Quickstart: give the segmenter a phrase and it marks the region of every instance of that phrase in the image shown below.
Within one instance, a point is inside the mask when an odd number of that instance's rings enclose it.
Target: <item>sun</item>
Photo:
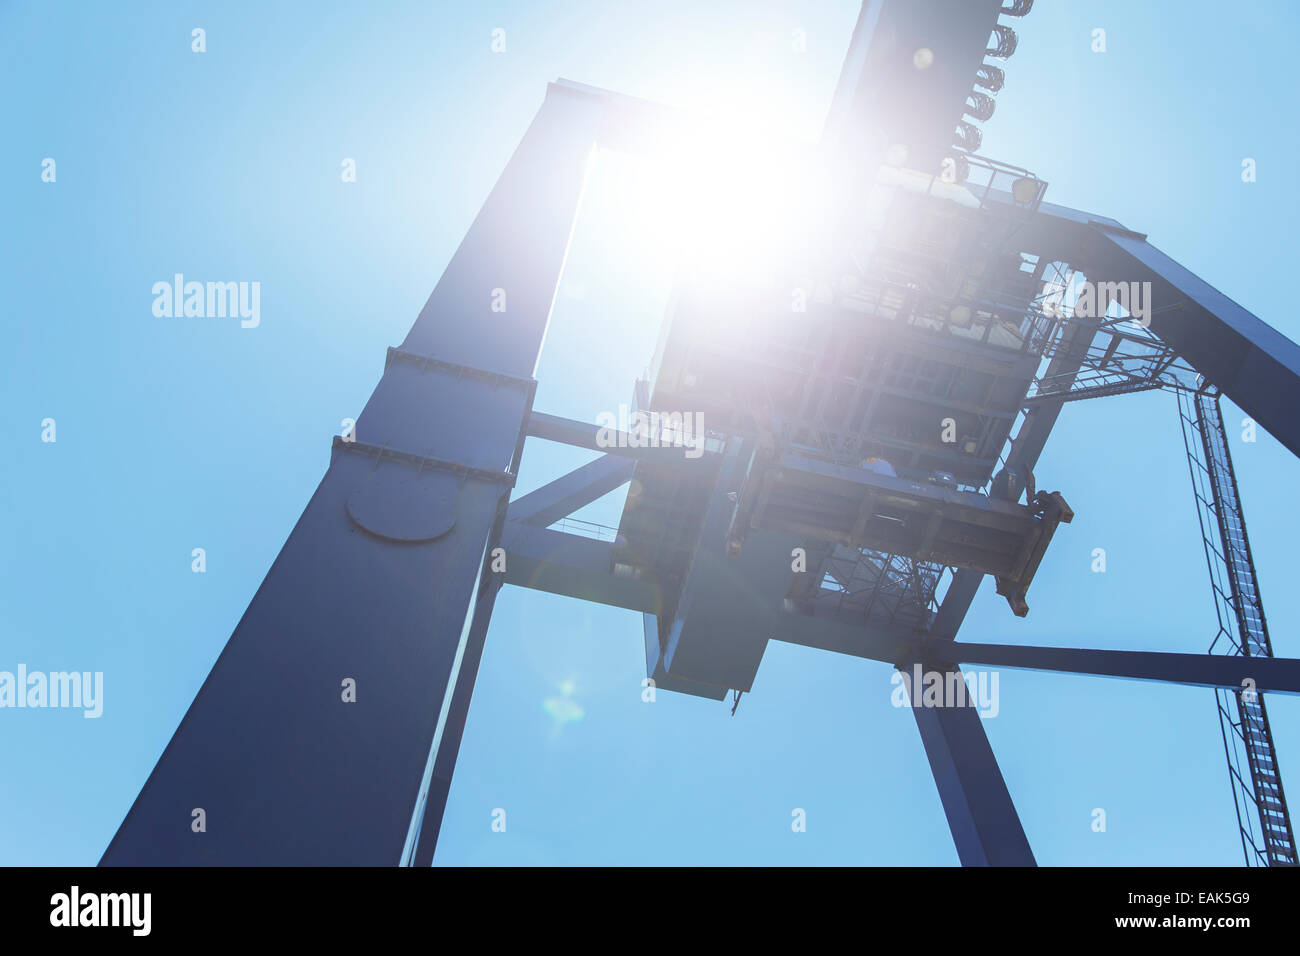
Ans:
[[[606,176],[614,240],[641,258],[721,284],[769,276],[809,257],[824,235],[824,225],[833,213],[834,194],[818,147],[779,135],[738,117],[684,117],[672,135],[662,138],[651,153],[635,156],[602,151],[598,159]]]

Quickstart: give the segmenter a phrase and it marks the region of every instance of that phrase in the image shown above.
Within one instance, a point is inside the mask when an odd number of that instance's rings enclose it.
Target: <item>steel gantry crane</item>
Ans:
[[[1262,694],[1300,692],[1300,661],[1272,656],[1216,395],[1224,394],[1299,455],[1300,348],[1114,220],[1043,202],[1046,184],[1031,172],[978,155],[981,122],[989,118],[1026,0],[867,0],[854,31],[816,163],[838,198],[834,209],[813,209],[746,284],[718,276],[686,276],[674,296],[652,374],[633,386],[637,425],[617,432],[534,410],[535,370],[593,148],[650,154],[684,119],[654,104],[564,81],[555,83],[405,340],[388,351],[384,372],[350,436],[336,438],[324,477],[103,857],[103,864],[430,864],[497,592],[505,582],[642,612],[648,676],[659,688],[716,699],[750,689],[769,639],[791,642],[961,679],[963,664],[1125,677],[1215,687],[1248,862],[1295,863],[1295,848]],[[1177,389],[1219,614],[1220,638],[1206,655],[960,643],[956,633],[986,574],[1016,615],[1028,612],[1027,590],[1057,527],[1073,517],[1063,494],[1037,489],[1033,469],[1064,404],[1157,386]],[[912,708],[962,864],[1031,865],[1035,859],[975,709],[961,706]],[[529,438],[601,451],[591,463],[512,501],[517,466]],[[625,484],[630,487],[618,530],[604,536],[557,529],[568,514]],[[1143,318],[1079,298],[1080,280],[1092,288],[1149,290]],[[200,805],[223,839],[194,841],[188,820]],[[385,691],[341,706],[342,678]],[[492,310],[493,290],[508,290],[509,311]]]

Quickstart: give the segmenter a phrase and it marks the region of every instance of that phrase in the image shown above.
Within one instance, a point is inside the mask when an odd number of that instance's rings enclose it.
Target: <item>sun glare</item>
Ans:
[[[642,157],[608,153],[601,157],[610,176],[609,197],[617,204],[612,217],[616,228],[639,256],[722,282],[772,274],[773,270],[786,269],[815,238],[817,222],[822,221],[829,198],[825,177],[819,174],[817,148],[769,135],[738,121],[702,120],[684,123],[676,135],[657,144],[656,152]]]

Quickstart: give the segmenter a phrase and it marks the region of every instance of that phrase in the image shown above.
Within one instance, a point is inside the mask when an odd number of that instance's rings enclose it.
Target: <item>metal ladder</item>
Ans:
[[[1210,652],[1256,656],[1273,656],[1217,391],[1177,391],[1180,419],[1218,619],[1218,631],[1210,646]],[[1246,865],[1296,865],[1300,862],[1286,804],[1263,696],[1250,688],[1235,691],[1216,688],[1216,699]]]

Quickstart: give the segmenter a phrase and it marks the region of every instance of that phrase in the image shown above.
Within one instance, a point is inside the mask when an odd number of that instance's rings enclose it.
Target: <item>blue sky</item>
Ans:
[[[324,471],[341,420],[358,412],[540,102],[547,82],[560,76],[680,106],[758,113],[795,137],[818,135],[857,12],[856,3],[568,2],[549,4],[68,4],[0,6],[0,223],[0,273],[7,296],[0,396],[0,521],[0,669],[104,671],[104,716],[57,710],[0,711],[0,864],[89,864],[97,861]],[[888,666],[772,643],[734,719],[723,704],[663,693],[646,705],[639,615],[507,587],[498,600],[435,863],[956,864],[956,859],[911,714],[891,707]],[[1034,170],[1049,182],[1048,200],[1117,218],[1293,339],[1300,325],[1280,277],[1292,273],[1300,132],[1281,115],[1300,9],[1278,1],[1239,15],[1207,2],[1141,4],[1043,1],[1017,27],[1022,37],[981,152]],[[1004,670],[999,716],[984,722],[1040,864],[1238,864],[1241,858],[1211,691]],[[962,633],[964,639],[1198,652],[1213,634],[1213,613],[1172,396],[1151,393],[1068,407],[1037,469],[1040,487],[1061,488],[1078,515],[1057,537],[1030,592],[1031,615],[1018,621],[986,581]],[[618,182],[599,171],[585,202],[539,370],[538,409],[587,420],[625,400],[650,358],[669,285],[663,263],[617,232]],[[1300,604],[1288,572],[1300,520],[1288,506],[1300,466],[1266,433],[1232,445],[1276,653],[1296,657]],[[261,325],[153,317],[151,286],[174,275],[261,282]],[[530,442],[521,471],[520,494],[591,456]],[[1300,701],[1268,699],[1284,778],[1300,758]],[[618,502],[600,502],[583,516],[616,524]],[[1108,573],[1090,572],[1094,547],[1107,548]],[[207,573],[191,573],[192,548],[207,549]],[[1241,183],[1242,158],[1257,160],[1258,182]],[[192,28],[206,29],[207,53],[191,53]],[[1107,809],[1107,832],[1090,830],[1092,808]],[[57,443],[41,442],[42,419],[57,420]],[[791,833],[794,807],[807,811],[807,833]],[[1107,52],[1090,51],[1093,28],[1106,29]],[[357,182],[340,182],[343,159],[356,159]],[[506,53],[490,51],[492,29],[506,30]],[[56,182],[41,182],[43,158],[56,159]],[[506,833],[490,829],[496,807],[508,812]],[[793,52],[793,30],[806,31],[807,52]]]

